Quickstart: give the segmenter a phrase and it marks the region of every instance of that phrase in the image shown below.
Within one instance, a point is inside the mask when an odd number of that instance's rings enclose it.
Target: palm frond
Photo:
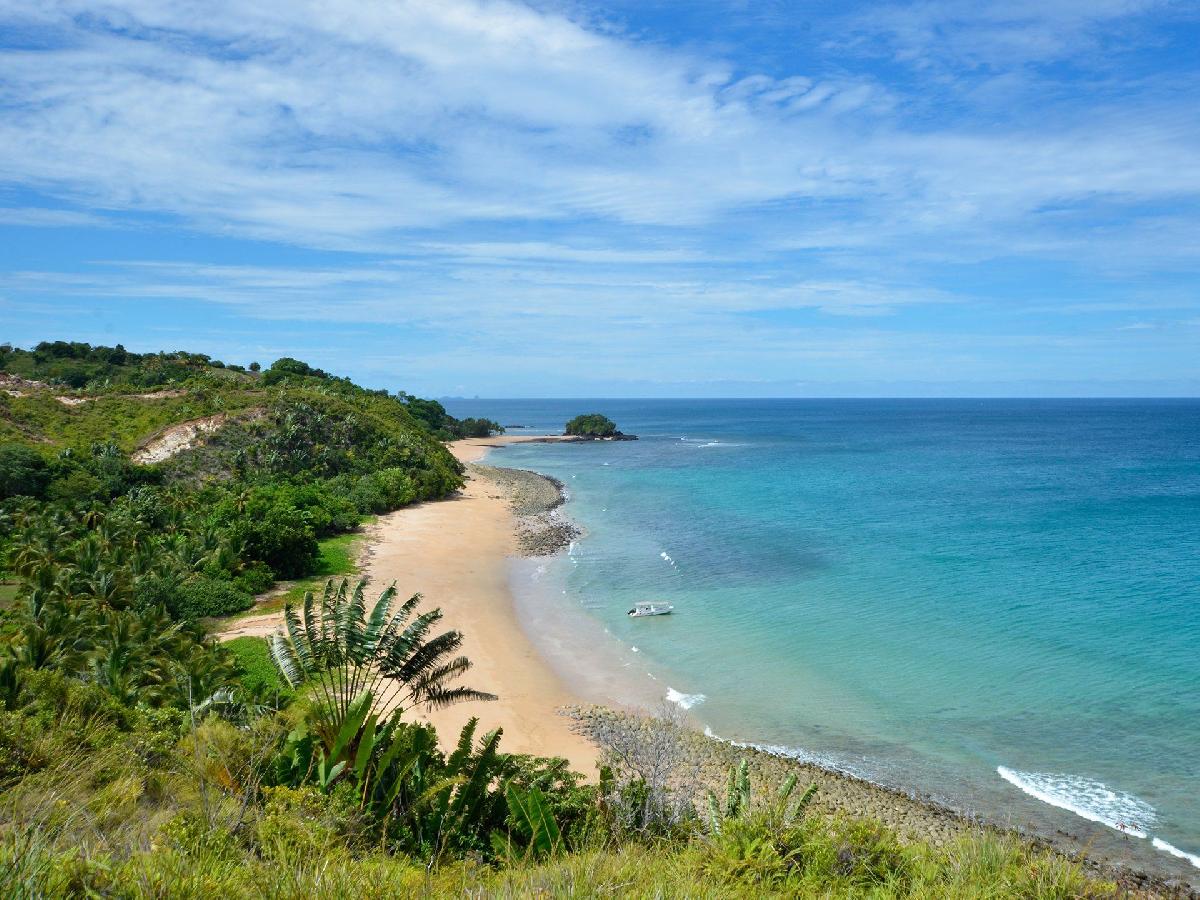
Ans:
[[[394,672],[394,676],[407,683],[412,682],[437,665],[441,659],[459,650],[464,639],[459,631],[448,631],[420,644]]]
[[[430,709],[440,709],[463,702],[478,701],[485,702],[494,701],[499,699],[497,695],[465,687],[447,688],[436,687],[429,690],[421,701],[422,705]]]
[[[271,658],[280,673],[292,688],[297,688],[306,681],[305,673],[296,658],[291,645],[282,633],[276,633],[269,638],[269,650]]]

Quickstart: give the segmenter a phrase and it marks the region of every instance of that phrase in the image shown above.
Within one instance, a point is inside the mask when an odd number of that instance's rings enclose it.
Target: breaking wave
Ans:
[[[1195,868],[1200,868],[1200,855],[1189,853],[1182,850],[1166,842],[1159,838],[1155,837],[1152,841],[1154,847],[1176,857],[1184,859],[1191,863]]]
[[[1153,807],[1130,794],[1112,790],[1101,782],[1078,776],[1059,774],[1019,772],[1000,766],[996,771],[1001,777],[1025,793],[1045,803],[1071,812],[1085,819],[1108,826],[1128,835],[1144,839],[1148,837],[1147,829],[1155,823],[1157,816]]]
[[[705,695],[700,693],[694,694],[688,694],[680,692],[668,686],[666,694],[666,699],[684,710],[689,710],[707,699]]]

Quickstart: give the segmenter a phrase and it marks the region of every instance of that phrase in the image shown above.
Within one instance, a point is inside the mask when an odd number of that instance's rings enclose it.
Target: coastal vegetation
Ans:
[[[618,433],[616,424],[608,417],[598,413],[577,415],[565,424],[565,435],[599,438],[600,437],[610,437]]]
[[[386,588],[376,597],[344,578],[363,517],[450,494],[462,485],[463,470],[440,442],[447,436],[496,426],[452,419],[436,401],[372,391],[293,359],[244,369],[197,354],[148,354],[55,341],[29,351],[0,347],[0,553],[7,592],[0,603],[0,895],[15,897],[261,897],[520,896],[1109,897],[1117,891],[1073,862],[1007,834],[968,830],[949,842],[905,833],[864,814],[821,806],[821,786],[739,762],[723,770],[720,786],[687,761],[676,724],[593,717],[587,731],[602,749],[599,772],[573,773],[566,760],[505,752],[502,730],[487,727],[487,706],[456,735],[439,735],[418,717],[421,710],[490,697],[491,685],[465,686],[470,667],[458,630],[441,630],[441,612]],[[294,579],[277,636],[216,642],[212,620],[245,611],[280,579]]]

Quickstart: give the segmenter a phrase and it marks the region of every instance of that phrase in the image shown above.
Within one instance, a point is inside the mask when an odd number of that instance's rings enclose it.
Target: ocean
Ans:
[[[515,587],[552,622],[578,615],[610,635],[578,655],[683,708],[713,735],[767,747],[926,795],[996,821],[1075,833],[1108,851],[1128,846],[1131,860],[1158,859],[1167,872],[1200,874],[1200,400],[460,400],[445,404],[453,414],[491,417],[521,433],[556,432],[576,412],[603,411],[637,442],[515,445],[491,454],[488,463],[542,471],[565,482],[570,498],[563,511],[586,531],[569,553],[522,569]],[[629,619],[625,611],[646,598],[669,600],[677,611],[667,618]]]

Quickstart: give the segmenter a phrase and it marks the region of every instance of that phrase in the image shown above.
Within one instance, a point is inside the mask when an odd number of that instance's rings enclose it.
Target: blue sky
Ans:
[[[1193,1],[1045,0],[839,3],[761,0],[479,2],[475,0],[207,3],[180,0],[0,1],[0,340],[78,339],[139,349],[192,349],[242,364],[291,354],[373,385],[431,395],[536,396],[1200,395],[1200,10]]]

